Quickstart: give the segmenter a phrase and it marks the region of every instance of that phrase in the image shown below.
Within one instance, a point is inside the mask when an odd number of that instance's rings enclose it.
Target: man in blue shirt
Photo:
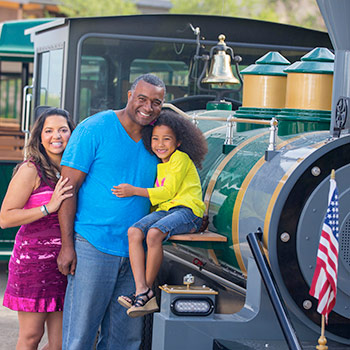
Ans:
[[[128,317],[124,308],[118,304],[117,297],[127,291],[134,292],[134,284],[128,257],[128,247],[127,228],[149,212],[150,204],[148,199],[141,197],[118,198],[111,193],[112,186],[122,183],[130,183],[138,187],[153,187],[156,174],[157,159],[146,150],[141,139],[142,127],[149,124],[158,117],[162,107],[165,91],[165,84],[154,75],[146,74],[136,79],[128,93],[128,103],[124,109],[116,111],[104,111],[88,118],[78,125],[71,137],[62,159],[62,176],[69,179],[69,184],[73,185],[74,196],[64,201],[59,211],[59,219],[62,237],[62,246],[58,260],[58,265],[61,272],[68,276],[68,285],[66,293],[63,317],[63,350],[84,350],[92,348],[99,328],[100,332],[97,350],[139,349],[141,339],[142,319],[133,319]]]

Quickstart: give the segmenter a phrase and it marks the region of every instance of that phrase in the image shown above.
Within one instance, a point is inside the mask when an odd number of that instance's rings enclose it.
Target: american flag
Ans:
[[[338,264],[338,245],[339,225],[338,192],[333,173],[330,180],[330,189],[328,201],[328,207],[322,229],[317,256],[316,268],[314,274],[309,294],[318,299],[318,305],[317,310],[320,314],[324,315],[327,323],[329,314],[335,305],[336,299],[337,276]]]

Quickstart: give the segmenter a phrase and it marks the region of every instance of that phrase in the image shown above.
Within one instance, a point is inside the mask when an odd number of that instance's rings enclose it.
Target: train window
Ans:
[[[59,49],[41,53],[39,57],[40,61],[39,84],[39,104],[44,105],[56,107],[60,107],[61,103],[61,96],[63,68],[63,49]]]
[[[189,69],[188,65],[184,62],[165,60],[157,60],[135,59],[131,64],[130,68],[130,72],[129,83],[131,84],[139,75],[147,73],[151,73],[156,75],[163,80],[167,88],[167,93],[164,99],[168,101],[178,98],[183,97],[189,83]]]
[[[83,56],[80,71],[80,92],[79,115],[84,117],[82,119],[99,111],[106,108],[107,85],[103,83],[107,80],[108,65],[105,58],[97,56]]]
[[[79,105],[76,109],[80,116],[81,120],[106,108],[115,109],[123,108],[127,101],[127,92],[136,77],[144,73],[154,73],[163,79],[167,87],[168,93],[166,97],[167,102],[172,99],[191,95],[196,87],[189,81],[191,62],[196,48],[195,43],[180,44],[171,42],[153,40],[129,39],[121,39],[117,37],[99,36],[101,37],[88,37],[82,42],[81,51],[79,88],[75,90],[80,94],[77,99]]]
[[[4,129],[9,129],[18,130],[21,116],[22,88],[22,68],[23,62],[0,61],[0,127]],[[32,71],[32,64],[29,64],[30,79],[29,84],[31,83]]]
[[[203,70],[203,62],[193,62],[197,47],[195,41],[180,42],[179,39],[149,37],[145,38],[107,34],[93,34],[81,40],[81,56],[77,68],[80,76],[76,90],[75,114],[79,114],[81,120],[104,109],[120,109],[125,107],[127,100],[127,92],[135,78],[141,74],[148,73],[153,73],[163,79],[166,85],[167,93],[165,100],[169,102],[196,95],[212,95],[217,98],[219,92],[215,86],[203,86],[204,90],[198,90],[197,80]],[[243,59],[241,69],[253,62],[266,53],[266,49],[246,48],[235,48],[235,53],[242,54]],[[225,97],[235,100],[239,103],[241,99],[241,93],[231,86],[226,87],[232,91],[226,91]],[[209,53],[211,45],[207,43],[200,54]]]

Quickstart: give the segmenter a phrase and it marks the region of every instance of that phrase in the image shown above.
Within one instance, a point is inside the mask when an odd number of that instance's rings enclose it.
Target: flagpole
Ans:
[[[318,340],[318,344],[320,344],[316,346],[316,349],[321,350],[327,350],[328,348],[327,344],[327,340],[325,336],[324,337],[325,329],[325,317],[322,313],[321,330],[321,335]]]
[[[316,349],[321,350],[327,350],[328,348],[327,344],[327,340],[325,336],[324,337],[325,331],[325,317],[322,313],[321,324],[321,335],[318,340],[318,344],[320,344],[316,346]],[[333,180],[335,180],[335,171],[336,170],[332,169],[330,178]]]
[[[333,226],[336,221],[337,225],[338,215],[338,193],[335,185],[335,187],[331,193],[332,185],[331,183],[328,207],[327,214],[324,225],[327,225],[329,229],[331,229],[333,234],[337,242],[338,238],[338,233],[336,234],[334,233],[339,231],[337,226]],[[318,340],[318,344],[316,347],[317,350],[328,350],[327,341],[325,334],[325,316],[323,313],[325,309],[321,310],[316,309],[322,315],[321,322],[321,334]],[[318,299],[319,299],[319,294],[315,294],[315,287],[319,277],[320,273],[319,272],[317,276],[316,273],[313,278],[312,285],[310,290],[310,294]],[[335,184],[335,170],[331,169],[330,182]],[[326,315],[328,316],[329,312],[333,308],[335,301],[336,288],[334,290],[334,298],[332,307],[330,309],[326,309]],[[327,223],[327,215],[330,219],[332,216],[333,211],[333,222],[329,221]],[[317,261],[316,266],[318,263],[319,255],[317,253]],[[334,273],[337,274],[337,266]],[[336,249],[338,252],[338,245],[336,245]],[[323,233],[323,227],[322,229],[321,238]],[[336,281],[337,280],[333,281],[336,286]],[[330,205],[333,205],[331,210]],[[321,239],[320,241],[320,247],[321,245]],[[331,239],[329,242],[332,243]],[[335,209],[334,204],[336,207]]]

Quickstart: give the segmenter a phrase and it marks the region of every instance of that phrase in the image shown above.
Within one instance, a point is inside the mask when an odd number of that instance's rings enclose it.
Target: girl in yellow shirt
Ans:
[[[157,168],[157,177],[154,188],[142,188],[133,186],[129,184],[122,184],[113,187],[112,192],[118,197],[141,196],[149,198],[153,206],[157,206],[156,210],[135,223],[128,231],[130,261],[134,277],[136,289],[135,293],[129,296],[122,296],[118,298],[119,303],[128,309],[127,313],[131,317],[138,317],[158,310],[158,306],[153,292],[151,288],[160,268],[163,257],[162,243],[172,235],[198,231],[201,225],[205,207],[202,197],[202,190],[196,166],[200,168],[207,149],[206,141],[200,130],[188,120],[169,110],[163,110],[153,126],[146,126],[143,131],[143,141],[147,149],[161,160]],[[146,239],[147,249],[147,258],[145,267],[145,253],[143,244]]]

